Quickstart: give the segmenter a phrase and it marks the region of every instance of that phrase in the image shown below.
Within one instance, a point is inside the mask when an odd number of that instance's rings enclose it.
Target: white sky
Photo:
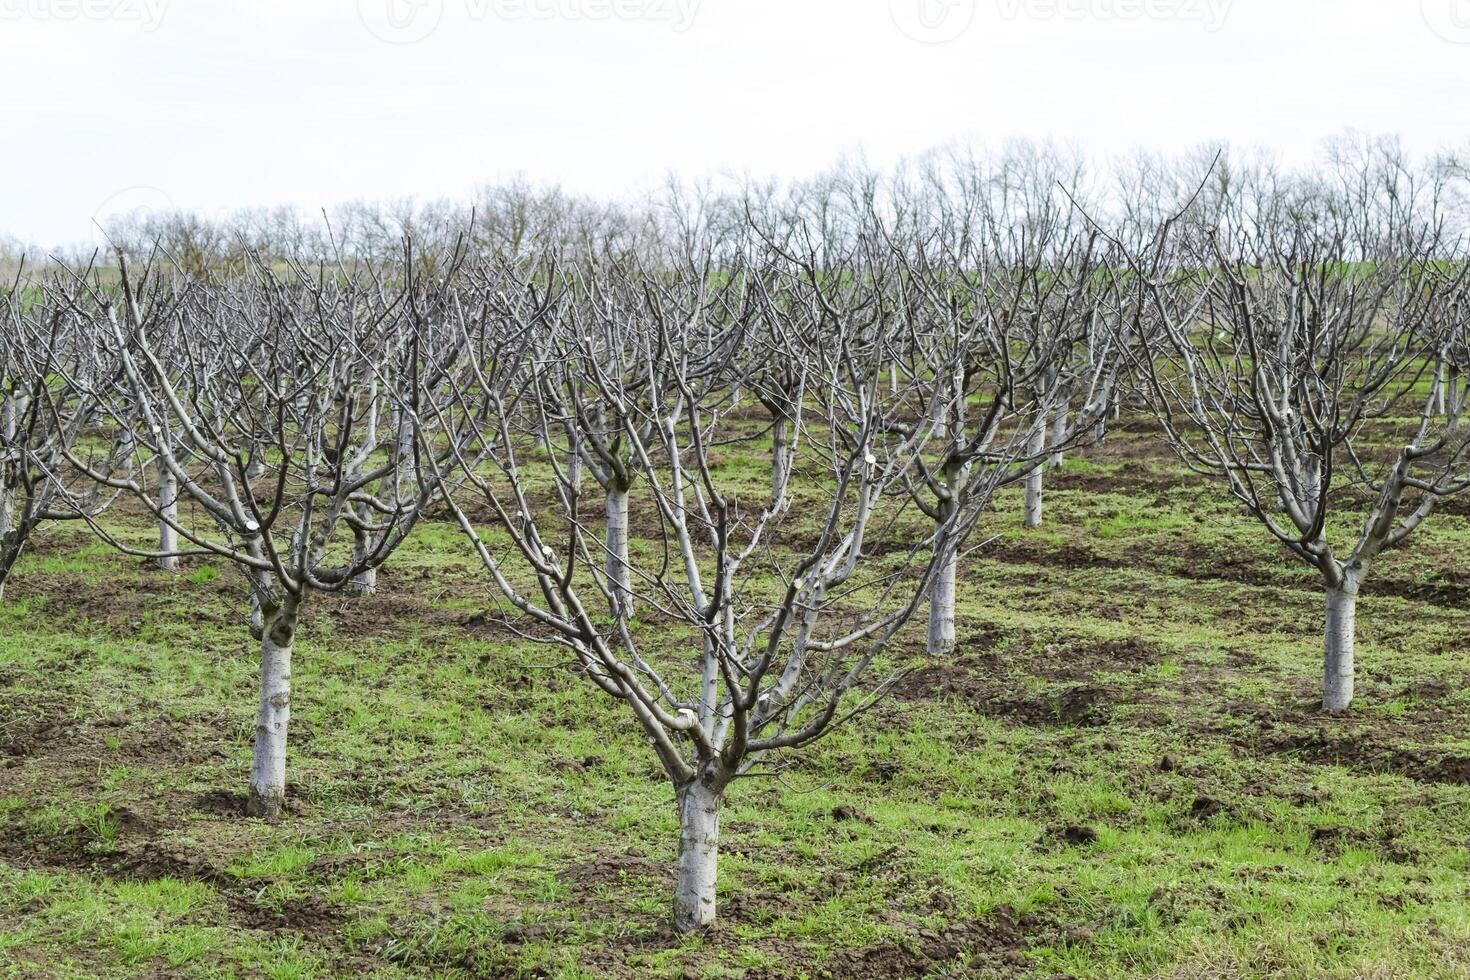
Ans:
[[[312,210],[353,198],[466,197],[477,185],[517,174],[576,190],[617,196],[656,185],[670,170],[691,178],[728,172],[801,176],[860,149],[877,164],[956,140],[995,142],[1017,135],[1070,141],[1103,155],[1141,145],[1170,151],[1210,140],[1271,147],[1296,160],[1345,127],[1400,135],[1415,152],[1470,141],[1470,0],[0,0],[0,88],[5,108],[0,153],[0,235],[48,246],[92,239],[94,214],[170,204],[211,213],[236,207],[293,203]]]

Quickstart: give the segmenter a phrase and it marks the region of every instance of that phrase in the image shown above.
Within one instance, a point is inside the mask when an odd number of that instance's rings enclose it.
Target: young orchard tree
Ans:
[[[1104,328],[1106,307],[1116,303],[1118,295],[1112,283],[1094,263],[1091,252],[1096,241],[1089,241],[1076,257],[1067,257],[1055,266],[1033,271],[1024,276],[1031,283],[1014,308],[1018,309],[1015,350],[1019,351],[1023,361],[1033,357],[1043,362],[1040,371],[1030,373],[1035,381],[1024,388],[1034,413],[1025,458],[1023,523],[1028,529],[1043,526],[1044,474],[1061,466],[1067,449],[1100,439],[1111,408],[1116,402],[1117,361],[1110,335]]]
[[[118,295],[94,288],[95,328],[104,354],[119,366],[120,384],[71,380],[101,406],[106,426],[120,430],[154,464],[131,476],[105,472],[76,452],[66,454],[73,468],[130,497],[174,532],[178,544],[166,551],[136,547],[93,520],[94,529],[122,552],[159,558],[204,555],[228,560],[244,571],[251,588],[252,630],[261,645],[259,699],[247,813],[275,820],[285,802],[292,654],[301,610],[312,593],[342,591],[366,571],[380,566],[407,537],[444,476],[449,460],[381,450],[372,434],[375,414],[385,401],[411,418],[415,403],[403,386],[430,378],[459,355],[452,345],[440,345],[432,324],[443,316],[443,291],[417,281],[408,267],[394,267],[365,282],[340,267],[317,275],[297,266],[283,279],[262,263],[230,284],[180,282],[151,267],[138,273],[123,260]],[[149,473],[166,473],[190,514],[181,513],[148,477]],[[383,281],[400,283],[392,295],[378,288]],[[161,357],[160,338],[168,338],[169,358]]]
[[[780,293],[765,288],[760,292],[769,306],[760,329],[752,333],[745,348],[754,360],[754,369],[749,373],[750,389],[769,417],[771,438],[771,498],[790,503],[786,490],[800,450],[808,379],[807,364],[787,358],[793,340],[785,334],[813,321],[803,311],[788,311],[775,304],[780,302]]]
[[[1027,481],[1026,524],[1040,524],[1040,474],[1051,455],[1092,438],[1096,421],[1108,408],[1118,371],[1118,359],[1105,331],[1099,329],[1099,309],[1116,302],[1106,277],[1099,276],[1098,239],[1073,225],[1021,226],[995,224],[986,220],[979,235],[968,225],[927,237],[890,235],[899,270],[897,307],[909,345],[910,405],[897,431],[915,436],[923,449],[906,488],[912,500],[939,528],[945,526],[956,507],[964,510],[963,491],[975,482],[992,488]],[[955,647],[958,553],[951,553],[933,582],[929,606],[928,650],[935,654]]]
[[[529,410],[534,412],[541,442],[549,447],[562,438],[574,454],[567,461],[569,479],[580,481],[582,473],[589,473],[604,495],[605,531],[603,544],[605,573],[615,595],[633,614],[633,566],[629,556],[630,499],[641,472],[634,457],[638,446],[650,444],[667,413],[678,409],[659,400],[681,392],[663,374],[664,362],[649,359],[641,338],[623,319],[623,310],[644,305],[643,289],[658,290],[661,285],[632,273],[632,265],[611,265],[608,274],[590,277],[573,270],[562,272],[554,262],[544,267],[528,266],[518,275],[538,277],[556,284],[556,290],[545,292],[535,320],[549,329],[528,332],[530,324],[516,323],[537,346],[534,356],[546,368],[536,375],[539,391]],[[522,295],[531,295],[537,288],[530,279],[520,278],[513,287]],[[609,400],[599,393],[606,388],[616,388],[623,397]],[[580,355],[586,370],[573,362]]]
[[[116,379],[95,356],[96,346],[87,335],[92,323],[76,312],[81,298],[73,291],[50,291],[20,278],[0,296],[0,599],[13,569],[35,531],[46,522],[78,520],[99,515],[116,496],[89,479],[77,480],[66,460],[67,453],[85,454],[92,468],[111,475],[127,471],[131,463],[127,447],[110,433],[91,430],[99,404],[87,391],[93,385],[115,383]]]
[[[919,426],[927,452],[919,459],[907,490],[918,507],[939,527],[948,522],[959,492],[983,472],[982,485],[997,487],[1026,482],[1026,525],[1033,527],[1040,524],[1040,491],[1036,480],[1052,453],[1087,441],[1094,433],[1095,420],[1105,411],[1116,374],[1115,357],[1075,358],[1079,343],[1066,316],[1052,321],[1028,312],[1010,288],[991,284],[982,288],[987,295],[937,294],[913,313],[925,321],[918,350],[929,370],[919,376],[937,379],[916,397],[930,405],[948,402],[943,412],[916,413],[920,419],[946,418],[944,428]],[[955,647],[958,556],[953,553],[933,583],[929,609],[928,649],[933,654]],[[1070,399],[1076,407],[1059,429],[1053,425]],[[1031,318],[1026,329],[1017,329],[1016,317]],[[1102,347],[1092,340],[1094,353]]]
[[[799,522],[784,524],[785,500],[770,486],[757,491],[719,464],[730,388],[751,379],[731,376],[732,351],[749,328],[744,301],[714,299],[711,292],[744,290],[738,275],[716,289],[707,275],[683,280],[652,272],[641,301],[617,312],[621,343],[638,349],[645,373],[637,385],[602,369],[605,353],[575,333],[555,338],[551,358],[530,357],[510,372],[505,338],[557,329],[560,321],[539,316],[545,301],[529,289],[506,298],[502,330],[486,332],[470,365],[495,364],[496,371],[468,370],[454,384],[422,396],[442,428],[430,446],[467,444],[466,430],[480,438],[465,460],[466,489],[493,514],[500,543],[480,530],[461,499],[448,502],[496,586],[518,613],[512,624],[531,637],[563,647],[591,683],[628,706],[673,785],[681,833],[672,920],[686,933],[713,922],[721,807],[730,783],[814,742],[886,691],[889,682],[871,675],[888,642],[922,605],[930,579],[965,535],[987,495],[978,484],[965,496],[966,506],[915,539],[894,523],[905,475],[918,451],[917,439],[896,436],[878,392],[883,346],[853,339],[838,322],[820,340],[794,332],[786,357],[808,364],[821,381],[810,385],[805,459],[784,490],[811,504]],[[572,475],[579,451],[568,436],[551,441],[549,464],[538,465],[535,434],[517,431],[514,420],[526,413],[518,401],[546,390],[540,379],[566,371],[583,373],[586,392],[604,401],[608,411],[637,421],[625,429],[642,494],[652,504],[651,555],[632,557],[631,587],[648,621],[634,628],[605,567],[597,532],[584,523],[583,486]],[[549,478],[555,487],[550,500],[532,490]],[[885,542],[897,550],[879,560]]]
[[[1115,398],[1116,385],[1095,389],[1115,372],[1114,348],[1106,332],[1098,328],[1099,307],[1115,298],[1102,272],[1097,237],[1079,205],[1092,195],[1085,159],[1047,144],[1015,141],[994,157],[980,158],[961,151],[933,157],[923,169],[920,184],[896,190],[911,200],[907,208],[928,231],[895,238],[916,243],[905,250],[928,272],[944,270],[945,286],[993,277],[1003,309],[993,311],[1024,350],[1038,346],[1047,352],[1048,365],[1040,384],[1028,384],[1016,394],[1035,402],[1026,457],[1034,460],[1045,452],[1046,466],[1025,465],[1024,522],[1028,528],[1042,524],[1044,473],[1061,467],[1068,447],[1103,438],[1107,411],[1096,399]],[[1079,424],[1074,408],[1087,417]]]
[[[1437,227],[1406,210],[1414,189],[1395,187],[1395,197],[1370,206],[1318,186],[1298,187],[1249,202],[1250,220],[1218,227],[1206,251],[1190,246],[1168,261],[1162,252],[1135,276],[1163,330],[1152,351],[1136,350],[1139,385],[1172,448],[1189,468],[1224,480],[1230,492],[1291,554],[1320,571],[1327,591],[1322,708],[1331,714],[1346,711],[1353,700],[1356,601],[1376,557],[1403,543],[1445,497],[1470,487],[1470,422],[1467,418],[1465,256],[1442,238]]]

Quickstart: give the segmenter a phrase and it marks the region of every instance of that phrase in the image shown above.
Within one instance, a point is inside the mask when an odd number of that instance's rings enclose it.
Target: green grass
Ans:
[[[1456,597],[1466,578],[1467,519],[1445,512],[1375,565],[1360,605],[1360,702],[1348,718],[1326,719],[1314,710],[1322,595],[1311,571],[1291,563],[1219,490],[1190,480],[1139,436],[1120,435],[1051,476],[1045,529],[1021,530],[1017,495],[1006,493],[961,577],[960,649],[951,661],[925,666],[893,700],[767,775],[735,784],[723,816],[719,926],[708,934],[676,939],[664,929],[678,835],[671,791],[628,713],[565,668],[554,652],[469,618],[495,604],[451,526],[430,523],[382,573],[378,597],[312,599],[297,642],[289,818],[273,826],[234,816],[250,760],[256,655],[245,628],[243,581],[225,565],[197,562],[170,577],[61,530],[20,563],[0,617],[0,976],[821,976],[828,973],[1077,976],[1470,976],[1470,791],[1453,760],[1470,758],[1470,613]],[[732,455],[729,474],[756,487],[767,478],[758,455]],[[680,638],[643,626],[650,648],[678,653]],[[893,658],[912,658],[922,643],[915,628]]]

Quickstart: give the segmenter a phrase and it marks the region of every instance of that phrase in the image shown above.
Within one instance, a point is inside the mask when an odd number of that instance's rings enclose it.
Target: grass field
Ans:
[[[0,976],[813,976],[1470,976],[1470,507],[1453,505],[1375,566],[1359,606],[1359,703],[1342,719],[1317,712],[1322,594],[1315,572],[1293,563],[1217,488],[1181,472],[1139,425],[1072,459],[1049,479],[1046,528],[1022,530],[1017,492],[1006,492],[960,577],[960,648],[953,660],[921,666],[891,701],[768,776],[735,784],[723,817],[719,926],[682,939],[665,927],[678,829],[670,788],[627,711],[572,674],[549,649],[521,642],[495,624],[487,585],[448,524],[429,524],[382,573],[377,597],[313,599],[297,640],[290,817],[276,826],[240,818],[255,708],[256,651],[244,627],[244,580],[223,565],[195,560],[174,576],[112,553],[71,527],[49,532],[23,560],[0,608]],[[922,651],[922,625],[913,625],[899,659]]]

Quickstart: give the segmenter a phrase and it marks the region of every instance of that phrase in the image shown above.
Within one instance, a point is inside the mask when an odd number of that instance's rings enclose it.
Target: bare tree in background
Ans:
[[[1041,517],[1041,475],[1045,466],[1068,448],[1091,440],[1113,397],[1119,364],[1110,332],[1100,329],[1099,310],[1118,303],[1116,284],[1100,272],[1107,266],[1096,236],[1079,216],[1049,197],[1028,200],[1019,218],[1007,202],[1014,181],[962,169],[955,178],[963,192],[945,193],[933,173],[919,190],[897,187],[891,217],[872,207],[867,218],[894,265],[895,310],[906,342],[898,358],[909,381],[908,405],[898,431],[917,434],[926,450],[919,456],[907,491],[915,504],[940,528],[945,525],[969,486],[998,487],[1025,481],[1025,524],[1037,527]],[[953,552],[933,583],[929,607],[928,649],[933,654],[955,646],[958,554]],[[812,289],[835,280],[806,261]]]
[[[51,283],[49,290],[20,276],[0,297],[0,598],[16,564],[36,530],[45,523],[96,517],[116,497],[89,479],[76,480],[65,460],[69,453],[85,454],[90,467],[110,475],[128,472],[131,462],[127,445],[112,434],[90,432],[99,404],[90,391],[117,381],[106,363],[98,359],[89,332],[93,326],[77,313],[77,294]]]
[[[301,608],[313,592],[345,590],[365,572],[381,565],[406,538],[443,478],[444,464],[415,453],[384,452],[375,435],[377,414],[387,404],[412,417],[412,387],[459,355],[433,342],[433,324],[443,318],[443,290],[415,280],[410,262],[383,272],[384,278],[338,268],[313,273],[299,266],[280,277],[263,263],[252,264],[249,276],[225,285],[196,283],[147,266],[139,274],[123,260],[117,293],[93,286],[89,298],[100,350],[117,365],[121,383],[102,386],[94,378],[71,381],[100,405],[105,426],[123,434],[150,465],[127,477],[105,471],[77,452],[66,453],[72,466],[101,485],[124,493],[172,531],[176,539],[166,550],[135,547],[93,520],[94,529],[123,553],[163,558],[199,555],[226,559],[244,571],[251,591],[252,630],[261,644],[259,705],[247,811],[274,820],[284,807],[293,649]],[[148,475],[163,474],[178,503]]]
[[[1221,221],[1204,240],[1190,235],[1173,256],[1161,248],[1136,274],[1163,329],[1155,350],[1137,352],[1142,390],[1175,452],[1191,469],[1223,478],[1232,494],[1293,555],[1320,571],[1327,590],[1323,690],[1323,710],[1345,712],[1353,699],[1356,601],[1373,561],[1386,549],[1402,544],[1445,497],[1470,488],[1470,424],[1467,418],[1465,261],[1432,212],[1421,212],[1422,190],[1401,160],[1374,154],[1340,169],[1334,179],[1245,182],[1217,213]],[[1334,540],[1359,506],[1367,507],[1351,539]]]

